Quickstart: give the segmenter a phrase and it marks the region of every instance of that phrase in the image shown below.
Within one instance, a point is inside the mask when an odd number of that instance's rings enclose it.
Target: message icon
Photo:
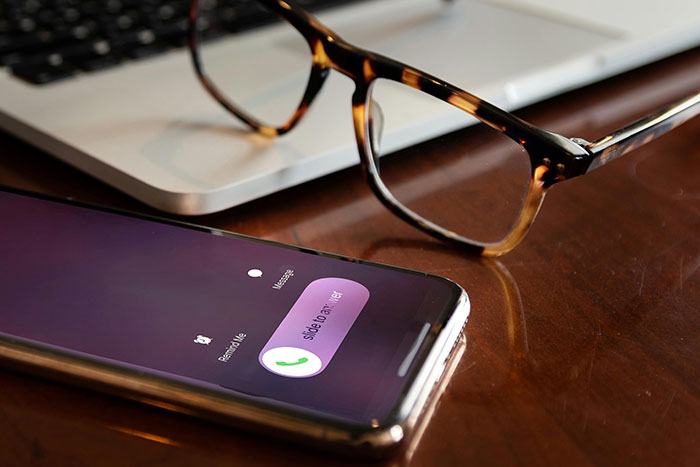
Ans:
[[[263,273],[263,271],[259,269],[255,268],[248,270],[248,276],[252,278],[257,278],[262,277]]]
[[[278,347],[267,350],[262,356],[261,360],[263,364],[269,371],[283,376],[292,377],[306,377],[316,373],[322,368],[322,363],[318,356],[307,350],[294,347]]]

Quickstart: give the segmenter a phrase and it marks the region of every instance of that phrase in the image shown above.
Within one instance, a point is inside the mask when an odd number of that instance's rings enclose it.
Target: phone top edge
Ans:
[[[150,214],[144,214],[134,211],[110,207],[92,203],[75,200],[71,198],[64,198],[12,187],[0,184],[0,191],[41,199],[48,201],[111,213],[124,216],[205,232],[216,235],[247,240],[263,244],[276,246],[305,253],[382,268],[401,271],[426,277],[430,277],[449,283],[457,296],[465,290],[452,280],[438,275],[409,268],[381,263],[345,255],[319,250],[303,246],[274,241],[239,233],[179,220],[175,220]]]

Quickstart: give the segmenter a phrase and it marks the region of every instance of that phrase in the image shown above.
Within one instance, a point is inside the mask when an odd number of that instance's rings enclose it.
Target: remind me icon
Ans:
[[[201,335],[197,335],[197,336],[194,340],[195,343],[206,345],[209,345],[212,340],[212,338],[205,336]]]

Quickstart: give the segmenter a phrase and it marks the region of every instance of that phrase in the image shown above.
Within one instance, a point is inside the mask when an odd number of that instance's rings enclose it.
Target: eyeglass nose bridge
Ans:
[[[310,40],[310,44],[312,49],[314,66],[318,66],[324,69],[332,69],[352,79],[356,84],[361,84],[368,86],[376,77],[371,64],[376,54],[349,44],[335,33],[319,33],[316,37]]]

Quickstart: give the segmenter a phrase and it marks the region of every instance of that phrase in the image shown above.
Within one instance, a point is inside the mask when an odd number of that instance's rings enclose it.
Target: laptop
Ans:
[[[41,74],[28,79],[52,81],[38,86],[13,72],[12,58],[2,57],[7,19],[0,19],[0,58],[7,65],[0,74],[0,127],[70,164],[156,208],[176,214],[197,215],[223,210],[359,163],[351,118],[352,81],[333,72],[303,120],[292,132],[275,139],[251,133],[214,101],[197,81],[185,46],[133,52],[133,60],[120,59],[118,65],[98,62],[88,71],[67,74],[54,82]],[[415,0],[351,1],[315,12],[318,18],[348,41],[420,68],[509,111],[642,65],[700,44],[700,2],[694,0],[641,1],[637,0]],[[392,151],[453,131],[459,125],[429,106],[406,115],[398,125],[384,129],[385,138]],[[255,66],[261,60],[270,63],[287,46],[275,32],[276,25],[264,25],[235,36],[254,45],[246,59],[230,66]],[[128,5],[127,0],[109,0],[106,5]],[[218,39],[203,47],[216,47]]]

